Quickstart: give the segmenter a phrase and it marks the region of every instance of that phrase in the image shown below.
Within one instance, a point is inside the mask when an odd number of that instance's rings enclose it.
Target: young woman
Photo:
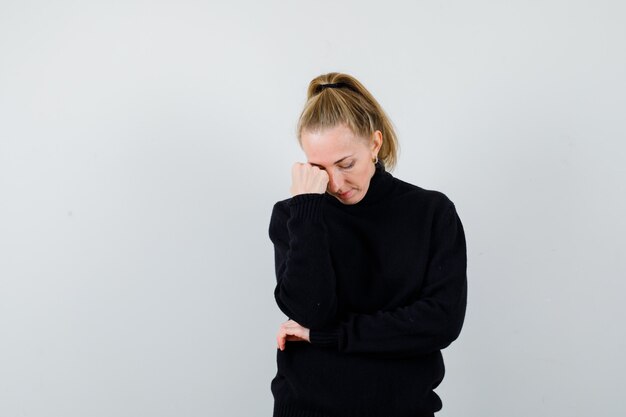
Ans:
[[[298,122],[297,136],[308,162],[293,164],[291,197],[274,204],[269,227],[269,236],[274,246],[277,284],[274,293],[278,307],[290,318],[278,329],[277,374],[270,383],[274,399],[274,417],[415,417],[432,416],[443,407],[440,397],[433,391],[444,378],[444,366],[441,351],[458,337],[464,321],[467,295],[466,244],[463,227],[452,201],[442,192],[422,188],[394,177],[386,170],[394,168],[397,158],[397,138],[391,123],[379,104],[358,80],[348,74],[328,73],[310,81],[307,102]]]

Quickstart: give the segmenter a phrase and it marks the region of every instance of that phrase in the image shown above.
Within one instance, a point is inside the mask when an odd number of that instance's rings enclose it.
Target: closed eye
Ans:
[[[354,165],[354,160],[352,163],[347,166],[343,166],[340,168],[344,169],[348,169],[353,167]]]

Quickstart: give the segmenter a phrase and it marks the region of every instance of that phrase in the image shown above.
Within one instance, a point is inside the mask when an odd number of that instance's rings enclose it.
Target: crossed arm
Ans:
[[[433,235],[425,280],[418,299],[412,303],[395,309],[366,314],[349,313],[342,321],[337,319],[336,279],[330,260],[327,231],[321,217],[322,195],[305,194],[293,197],[287,211],[285,206],[275,206],[270,224],[270,238],[274,244],[277,282],[275,296],[278,306],[291,319],[281,325],[277,334],[278,349],[284,350],[288,341],[303,341],[352,353],[373,353],[395,356],[424,354],[445,348],[459,336],[464,321],[467,295],[466,261],[466,245],[463,227],[453,203],[448,200],[440,210],[433,224]]]

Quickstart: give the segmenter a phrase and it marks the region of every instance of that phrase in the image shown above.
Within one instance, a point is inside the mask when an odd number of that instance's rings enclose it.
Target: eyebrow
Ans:
[[[351,154],[351,155],[346,156],[340,159],[333,163],[336,164],[340,162],[341,162],[347,158],[348,158],[354,155],[355,154]],[[322,167],[322,166],[318,164],[308,162],[310,163],[310,164],[315,166]]]

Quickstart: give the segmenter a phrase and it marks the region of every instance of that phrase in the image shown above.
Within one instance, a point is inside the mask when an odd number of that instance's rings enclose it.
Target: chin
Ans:
[[[346,205],[352,205],[358,203],[361,199],[361,198],[358,194],[352,196],[348,199],[341,199],[340,197],[336,196],[335,197],[342,203]]]

